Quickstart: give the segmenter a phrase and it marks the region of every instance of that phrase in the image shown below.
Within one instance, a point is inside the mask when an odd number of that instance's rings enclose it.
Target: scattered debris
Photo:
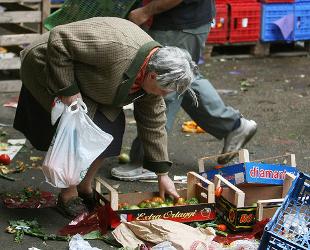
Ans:
[[[230,71],[229,74],[234,75],[240,75],[242,73],[239,71]]]
[[[15,179],[7,176],[8,174],[19,173],[24,172],[26,170],[26,166],[23,162],[19,161],[16,161],[17,165],[14,169],[14,166],[13,168],[2,165],[0,165],[0,177],[11,181],[15,181]]]
[[[222,89],[217,89],[218,94],[226,95],[229,96],[233,96],[238,94],[238,91],[236,90]]]
[[[121,153],[118,157],[118,162],[121,164],[126,164],[130,162],[130,158],[128,154],[126,153]]]
[[[29,221],[25,220],[13,220],[9,221],[9,227],[6,228],[6,232],[10,233],[15,235],[15,239],[14,237],[15,242],[20,243],[23,239],[25,234],[26,235],[37,237],[42,239],[43,240],[54,240],[67,241],[69,237],[65,236],[60,236],[53,234],[47,234],[43,232],[40,226],[36,220]]]
[[[183,132],[192,133],[205,133],[205,132],[202,128],[198,126],[196,122],[192,121],[185,121],[182,126],[182,130]]]
[[[143,245],[145,241],[150,242],[154,244],[158,244],[165,241],[170,241],[173,246],[179,249],[192,249],[194,245],[205,246],[207,250],[207,246],[210,246],[215,236],[215,232],[213,228],[194,228],[188,225],[173,221],[160,219],[155,220],[147,221],[141,221],[125,222],[119,225],[112,233],[116,240],[125,247],[133,248],[139,245]]]
[[[179,181],[183,183],[187,183],[187,176],[176,176],[176,174],[173,178],[174,181]]]
[[[0,148],[0,154],[7,154],[9,155],[11,160],[15,157],[17,153],[21,150],[23,146],[26,142],[26,139],[10,139],[6,142],[8,143],[3,143],[1,144],[3,149],[1,150]]]
[[[80,234],[75,234],[71,239],[69,243],[69,250],[82,250],[80,249],[87,250],[100,250],[99,248],[95,247],[91,247],[91,245],[85,240],[83,238]]]
[[[8,193],[3,196],[3,201],[6,207],[9,208],[40,208],[55,207],[56,205],[56,197],[53,193],[39,190],[40,189],[34,189],[31,187],[27,187],[22,190],[22,191],[15,194]]]

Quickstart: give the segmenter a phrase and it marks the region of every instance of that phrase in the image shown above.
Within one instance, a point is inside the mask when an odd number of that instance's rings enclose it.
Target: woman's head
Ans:
[[[198,74],[198,66],[193,62],[191,57],[189,53],[185,50],[176,47],[168,46],[164,46],[166,47],[159,48],[150,59],[148,65],[147,70],[150,74],[155,73],[156,80],[158,85],[164,90],[172,91],[176,91],[178,95],[183,95],[186,91],[190,91],[193,96],[195,96],[194,92],[192,91],[190,87],[195,78]]]

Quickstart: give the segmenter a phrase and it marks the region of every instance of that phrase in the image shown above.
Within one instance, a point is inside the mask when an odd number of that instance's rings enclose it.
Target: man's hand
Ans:
[[[146,13],[144,7],[140,7],[142,8],[138,8],[131,11],[128,16],[128,19],[139,26],[140,26],[146,22],[151,16]]]
[[[80,93],[77,94],[72,96],[61,96],[59,97],[62,102],[68,106],[70,106],[72,102],[76,101],[78,98],[82,99],[82,97]]]
[[[174,199],[178,199],[180,196],[177,192],[175,186],[173,182],[168,175],[160,175],[158,176],[159,192],[161,198],[165,199],[165,194],[173,196]]]
[[[128,17],[129,20],[140,26],[146,22],[149,19],[155,15],[156,15],[169,10],[175,7],[180,4],[184,0],[159,0],[155,1],[151,1],[147,4],[144,6],[131,11]]]

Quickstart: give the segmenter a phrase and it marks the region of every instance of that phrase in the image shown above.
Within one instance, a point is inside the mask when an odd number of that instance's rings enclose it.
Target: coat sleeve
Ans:
[[[59,33],[59,29],[55,28],[57,29],[52,30],[48,42],[46,60],[46,66],[47,82],[48,88],[51,93],[56,96],[71,96],[78,93],[79,89],[74,76],[74,67],[73,62],[74,62],[69,39],[63,39]]]
[[[141,140],[143,144],[144,154],[144,160],[143,164],[144,168],[157,173],[163,173],[168,172],[172,164],[169,160],[167,146],[167,135],[165,127],[166,122],[166,118],[165,111],[166,108],[163,97],[152,95],[147,95],[134,103],[134,115],[137,123],[138,135]]]

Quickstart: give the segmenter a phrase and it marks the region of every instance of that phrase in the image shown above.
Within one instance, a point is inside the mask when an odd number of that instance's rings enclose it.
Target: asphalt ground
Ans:
[[[296,154],[296,159],[299,170],[309,173],[310,157],[310,104],[309,100],[310,88],[309,57],[280,57],[282,58],[244,59],[210,59],[200,66],[203,73],[214,85],[216,89],[226,90],[233,95],[225,94],[221,95],[226,103],[238,109],[246,118],[253,119],[258,123],[258,132],[246,147],[250,152],[250,159],[259,159],[291,153]],[[178,115],[172,132],[169,136],[169,152],[171,159],[174,163],[170,175],[184,175],[189,171],[198,171],[197,159],[201,157],[218,154],[222,150],[223,143],[206,133],[202,134],[186,134],[180,131],[182,123],[191,119],[181,110]],[[46,232],[54,233],[70,222],[54,209],[7,209],[1,202],[0,211],[0,235],[1,249],[9,250],[14,249],[27,249],[31,247],[36,247],[40,249],[68,249],[68,242],[46,241],[32,237],[25,236],[24,240],[19,244],[15,243],[13,236],[5,232],[9,220],[20,219],[31,220],[35,218]],[[25,146],[13,160],[12,166],[16,165],[18,160],[33,167],[22,173],[11,175],[17,180],[13,182],[0,178],[0,193],[17,192],[29,186],[57,194],[57,190],[44,182],[44,177],[40,169],[41,161],[35,162],[30,161],[30,156],[44,156],[43,152],[37,151],[27,142]],[[98,174],[105,179],[112,185],[119,185],[118,190],[122,192],[147,191],[156,191],[157,183],[123,182],[112,179],[110,175],[110,169],[118,164],[116,157],[106,160]],[[0,127],[2,133],[8,134],[2,140],[23,138],[23,135],[16,131],[10,126],[14,120],[15,108],[4,107],[2,105],[18,95],[18,93],[0,93],[0,123],[9,125]],[[136,135],[136,130],[131,110],[126,110],[127,123],[123,146],[123,152],[128,152],[132,140]],[[103,249],[112,249],[110,246],[101,241],[93,240],[90,245]],[[177,183],[178,187],[183,186]]]

